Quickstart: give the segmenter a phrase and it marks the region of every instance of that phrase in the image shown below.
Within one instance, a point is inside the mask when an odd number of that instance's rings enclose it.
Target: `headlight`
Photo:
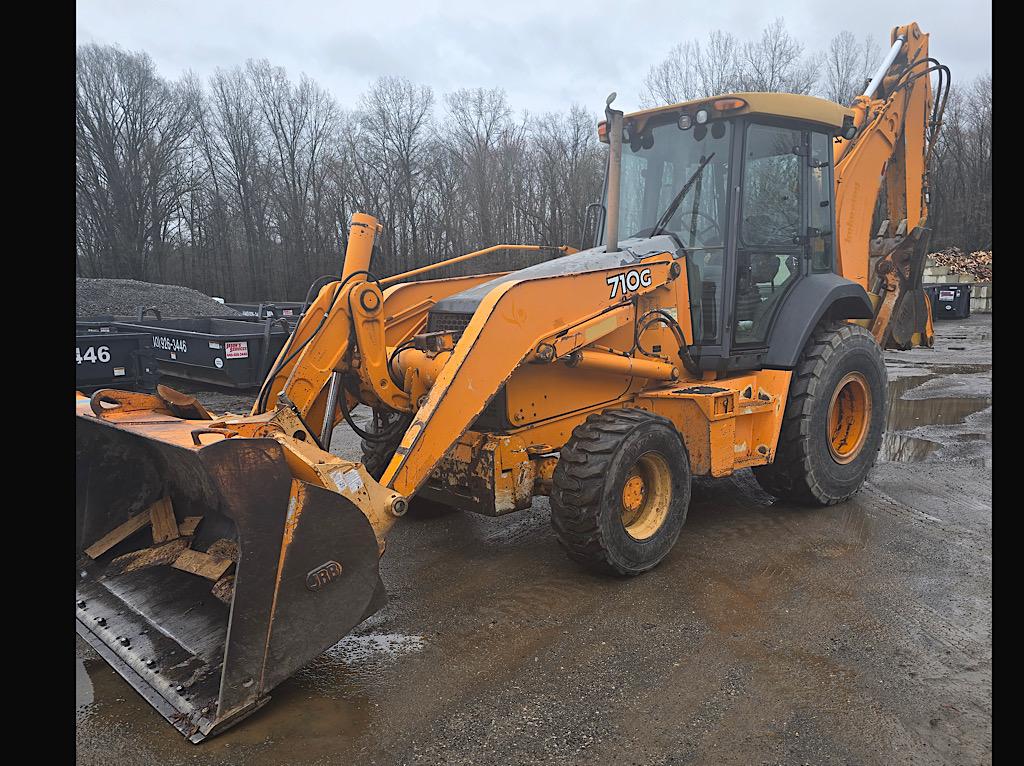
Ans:
[[[705,124],[708,120],[709,115],[707,109],[702,109],[697,111],[695,117],[697,124]]]
[[[680,130],[688,130],[692,125],[692,119],[690,115],[684,113],[679,116],[677,124]]]

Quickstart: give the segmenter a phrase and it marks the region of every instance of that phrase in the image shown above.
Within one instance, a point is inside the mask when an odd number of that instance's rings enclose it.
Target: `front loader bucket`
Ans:
[[[378,571],[379,548],[370,524],[357,507],[342,495],[293,479],[280,445],[270,438],[227,438],[205,446],[186,444],[168,434],[188,422],[163,419],[117,425],[79,412],[77,423],[76,525],[77,529],[76,609],[78,633],[182,734],[195,743],[224,730],[262,706],[275,686],[331,646],[385,603]],[[123,554],[154,547],[155,525],[142,527],[98,556],[95,544],[166,497],[183,536],[202,517],[195,530],[175,545],[204,553],[214,542],[236,546],[233,592],[221,590],[223,601],[213,594],[214,580],[166,563],[123,573]],[[226,576],[216,586],[231,585]]]

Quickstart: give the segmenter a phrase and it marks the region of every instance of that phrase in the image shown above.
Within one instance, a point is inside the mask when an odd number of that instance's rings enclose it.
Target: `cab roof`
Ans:
[[[854,116],[853,110],[827,100],[811,96],[787,93],[737,92],[658,107],[626,114],[624,119],[642,129],[647,120],[654,116],[668,113],[697,112],[701,107],[711,109],[714,116],[730,117],[747,114],[781,117],[810,121],[838,129],[843,126],[844,118]],[[716,114],[710,105],[721,99],[742,99],[747,105]]]

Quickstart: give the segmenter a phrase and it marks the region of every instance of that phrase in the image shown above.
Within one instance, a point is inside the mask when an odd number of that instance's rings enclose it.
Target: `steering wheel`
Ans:
[[[696,229],[694,233],[697,238],[703,242],[707,240],[706,234],[713,230],[717,236],[716,243],[722,243],[723,240],[718,221],[702,211],[696,211],[696,217],[705,219],[711,223],[700,229]],[[693,219],[694,215],[694,211],[687,211],[682,216],[682,220]],[[685,229],[684,233],[689,233],[689,229]]]
[[[702,243],[707,240],[706,234],[713,230],[717,236],[716,243],[722,243],[723,239],[719,225],[717,221],[709,215],[701,211],[697,211],[695,216],[706,219],[710,223],[702,228],[698,229],[694,232],[696,239]],[[674,230],[666,229],[664,233],[672,235],[682,245],[682,234],[689,234],[689,229],[681,230]],[[649,236],[653,230],[653,227],[649,227],[635,233],[633,237],[642,237]],[[684,221],[689,217],[693,217],[693,211],[683,212],[681,217]]]

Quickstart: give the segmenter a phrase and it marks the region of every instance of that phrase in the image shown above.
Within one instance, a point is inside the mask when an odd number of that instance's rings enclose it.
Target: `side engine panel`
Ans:
[[[628,391],[633,383],[631,376],[607,374],[583,374],[560,363],[548,365],[524,365],[503,385],[472,427],[473,431],[498,433],[540,422],[555,417],[618,399]],[[470,322],[471,314],[432,311],[428,317],[427,332],[445,330],[460,334]],[[613,347],[629,348],[632,344],[632,327],[624,327],[607,337],[606,342]]]

